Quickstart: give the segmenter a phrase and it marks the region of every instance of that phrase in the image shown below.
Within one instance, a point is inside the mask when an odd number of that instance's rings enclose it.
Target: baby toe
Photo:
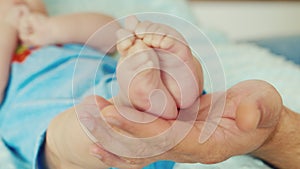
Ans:
[[[130,16],[125,19],[125,29],[129,30],[130,31],[134,31],[136,27],[139,23],[139,21],[136,16],[132,15],[134,16]]]
[[[150,25],[151,27],[152,23],[153,22],[146,21],[139,23],[136,27],[135,32],[136,36],[141,39],[143,39],[146,34],[148,33],[147,30],[149,27]]]
[[[124,29],[119,29],[121,30],[117,31],[117,36],[119,40],[118,39],[117,47],[118,51],[122,54],[120,55],[124,55],[126,54],[128,49],[133,45],[135,40],[135,36],[129,31]]]

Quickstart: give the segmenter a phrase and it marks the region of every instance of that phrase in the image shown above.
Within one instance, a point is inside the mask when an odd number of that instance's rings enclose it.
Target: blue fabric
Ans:
[[[296,36],[292,36],[272,38],[259,40],[253,41],[255,43],[259,46],[269,49],[271,52],[277,55],[279,55],[287,59],[288,60],[300,65],[300,35]]]
[[[45,133],[44,133],[39,141],[41,141],[37,144],[36,155],[35,153],[34,159],[36,159],[33,164],[33,169],[42,169],[44,168],[43,157],[43,149],[44,143],[43,145],[45,138]],[[171,161],[158,161],[156,162],[151,164],[146,167],[143,168],[145,169],[173,169],[175,162]],[[113,169],[118,169],[116,168],[110,168]]]
[[[45,168],[44,161],[44,147],[46,135],[46,131],[40,138],[40,139],[36,145],[37,146],[35,150],[34,158],[33,158],[34,160],[32,166],[33,169],[41,169]]]
[[[11,76],[7,90],[6,96],[0,111],[0,132],[5,142],[14,153],[34,168],[36,168],[40,159],[45,136],[45,132],[50,121],[58,114],[71,107],[83,97],[94,93],[100,95],[105,98],[111,98],[117,91],[117,84],[114,74],[116,66],[116,61],[109,57],[105,56],[90,48],[86,48],[82,52],[82,46],[78,45],[64,45],[63,47],[51,46],[42,48],[33,52],[23,63],[14,62],[12,65]],[[174,162],[160,162],[145,168],[171,168]]]
[[[153,163],[143,169],[172,169],[174,167],[175,163],[171,161],[158,161],[154,163]],[[118,169],[116,168],[110,168],[113,169]]]

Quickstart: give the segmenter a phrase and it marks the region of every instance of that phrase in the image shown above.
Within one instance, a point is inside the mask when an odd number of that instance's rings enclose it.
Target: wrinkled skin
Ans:
[[[201,99],[200,110],[197,119],[187,136],[177,145],[165,153],[149,158],[127,158],[118,156],[107,151],[97,143],[92,148],[93,152],[101,156],[100,160],[110,166],[116,167],[124,169],[141,168],[155,161],[169,159],[177,162],[194,163],[199,162],[209,164],[223,161],[233,156],[243,154],[247,154],[255,151],[267,143],[272,137],[278,123],[281,112],[283,108],[281,97],[273,86],[265,82],[256,80],[242,82],[229,89],[226,93],[226,101],[224,111],[220,121],[215,131],[207,141],[203,143],[199,143],[199,137],[209,110],[211,106],[218,106],[216,105],[211,105],[211,94],[202,95]],[[142,138],[154,136],[169,128],[174,121],[160,118],[150,123],[144,124],[133,123],[120,116],[112,104],[100,97],[96,97],[97,103],[101,110],[102,115],[106,118],[112,127],[120,133],[133,137]],[[147,143],[149,148],[160,146],[163,147],[172,142],[172,138],[159,145],[156,143]],[[122,140],[118,140],[118,143],[128,147],[130,143],[123,143]],[[140,114],[141,112],[132,110],[132,113]],[[217,101],[215,104],[219,104]]]

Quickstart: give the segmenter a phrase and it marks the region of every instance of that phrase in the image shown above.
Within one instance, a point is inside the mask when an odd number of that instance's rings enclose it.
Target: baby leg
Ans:
[[[1,19],[0,17],[0,72],[0,103],[1,103],[4,96],[5,91],[7,83],[9,76],[11,62],[12,56],[17,46],[18,39],[17,30],[19,19],[24,13],[28,12],[28,10],[26,6],[21,5],[10,8],[7,13],[3,14]]]
[[[45,15],[47,15],[47,12],[46,7],[42,0],[24,0],[26,4],[30,9],[32,12],[39,13]],[[22,0],[17,0],[20,1]]]

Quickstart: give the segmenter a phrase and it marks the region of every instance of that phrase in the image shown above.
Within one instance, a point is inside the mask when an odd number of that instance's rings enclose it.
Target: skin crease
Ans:
[[[161,155],[145,159],[133,159],[121,157],[108,152],[103,148],[95,145],[91,148],[96,152],[102,156],[101,160],[108,165],[124,169],[131,168],[140,168],[159,159],[166,159],[173,160],[177,162],[186,162],[190,163],[199,162],[209,164],[220,162],[236,155],[249,154],[265,160],[277,167],[283,169],[288,168],[295,169],[299,168],[300,153],[300,136],[295,132],[298,132],[299,115],[283,106],[280,96],[274,87],[263,81],[252,80],[239,83],[228,90],[225,109],[221,122],[215,132],[208,141],[202,144],[198,143],[199,132],[203,126],[203,118],[200,114],[205,114],[210,104],[210,93],[201,97],[201,107],[198,118],[193,128],[184,140],[179,144],[169,151]],[[136,137],[149,137],[157,134],[157,131],[153,132],[153,129],[161,128],[161,132],[173,123],[171,120],[159,119],[150,124],[143,125],[130,122],[123,118],[117,113],[112,104],[99,97],[98,102],[105,118],[113,118],[115,122],[111,123],[112,126],[123,133]]]
[[[272,86],[265,82],[259,81],[246,81],[236,85],[227,91],[227,100],[224,115],[215,133],[208,141],[202,144],[198,143],[199,134],[203,126],[205,114],[208,112],[210,105],[210,94],[201,97],[201,107],[197,121],[191,131],[183,141],[168,152],[152,158],[142,159],[132,159],[119,157],[106,151],[98,145],[96,147],[81,129],[74,108],[67,110],[59,115],[51,122],[47,135],[45,149],[45,160],[49,168],[108,168],[108,166],[113,166],[121,168],[140,168],[152,162],[162,159],[168,159],[180,162],[191,162],[214,163],[222,161],[232,156],[242,154],[250,154],[263,159],[280,168],[298,169],[300,158],[298,126],[300,118],[296,113],[282,105],[281,97],[278,93]],[[138,137],[147,137],[155,135],[168,128],[174,121],[171,120],[159,119],[149,124],[140,125],[129,122],[119,116],[112,104],[99,97],[95,97],[99,106],[102,110],[104,117],[112,120],[107,120],[116,130],[128,135]],[[1,37],[9,36],[5,38],[5,43],[0,42],[0,49],[9,49],[1,54],[0,63],[4,63],[4,66],[0,65],[1,71],[1,96],[6,86],[10,66],[11,55],[16,46],[17,38],[15,25],[5,19],[9,11],[15,8],[13,1],[4,0],[0,2],[0,19],[0,29]],[[38,8],[36,11],[42,12],[44,8]],[[30,5],[29,0],[28,5],[32,9],[34,5]],[[7,39],[13,40],[8,43]],[[144,113],[135,111],[135,113]]]
[[[84,44],[92,33],[109,22],[113,21],[113,18],[108,16],[97,13],[84,13],[71,15],[57,16],[51,19],[46,15],[42,1],[36,0],[20,1],[0,0],[0,47],[1,51],[0,58],[0,101],[2,101],[10,71],[11,59],[16,47],[19,38],[27,45],[32,46],[47,45],[55,42],[60,43],[68,43],[75,42]],[[83,131],[77,120],[77,117],[74,109],[69,109],[62,113],[52,121],[47,132],[46,142],[44,151],[45,157],[45,164],[46,168],[75,168],[87,168],[91,169],[108,168],[108,166],[104,164],[91,155],[89,151],[89,147],[92,143]],[[90,42],[91,46],[102,51],[107,51],[112,52],[116,49],[109,49],[116,41],[115,33],[120,27],[118,23],[112,22],[109,28],[103,29],[104,33],[107,37],[103,36],[97,41]],[[45,42],[43,40],[47,39],[44,35],[46,30],[40,30],[46,25],[53,29],[52,34],[55,38]],[[87,27],[80,27],[76,25],[82,21],[83,25],[87,24],[93,26]],[[78,34],[79,30],[82,33]],[[61,34],[65,36],[58,36]]]
[[[176,119],[177,115],[177,108],[187,108],[191,106],[199,96],[203,89],[203,78],[201,66],[192,54],[190,49],[186,41],[182,35],[174,29],[166,25],[155,23],[148,21],[140,21],[134,16],[130,16],[125,19],[125,26],[116,33],[119,40],[117,45],[118,51],[121,55],[117,70],[117,78],[121,91],[117,97],[121,101],[120,105],[131,106],[128,100],[132,103],[135,108],[142,111],[146,111],[152,114],[168,119]],[[155,90],[160,92],[151,92]],[[162,92],[165,98],[162,97]],[[119,105],[119,103],[114,104]]]
[[[90,35],[102,25],[112,21],[112,18],[104,15],[93,13],[87,13],[75,14],[53,17],[49,17],[40,12],[43,10],[29,11],[32,9],[28,9],[27,13],[20,15],[20,22],[17,27],[20,35],[20,38],[25,45],[32,46],[42,46],[57,43],[84,43]],[[97,168],[102,167],[106,168],[107,166],[98,161],[95,161],[94,157],[90,156],[86,149],[86,145],[91,144],[91,143],[85,140],[81,140],[81,142],[75,142],[70,140],[70,138],[76,138],[87,137],[83,134],[79,134],[75,131],[81,130],[78,125],[71,130],[67,130],[67,126],[76,126],[74,123],[78,123],[74,117],[74,111],[70,110],[63,113],[51,122],[47,135],[45,150],[46,159],[45,160],[49,166],[54,168],[83,167],[90,166],[87,168],[93,168],[97,166]],[[108,35],[109,37],[94,38],[101,40],[90,43],[90,45],[102,51],[108,51],[107,47],[115,43],[116,39],[111,37],[118,28],[119,30],[119,26],[116,22],[113,27],[110,27],[104,35]],[[82,25],[89,25],[92,23],[90,27],[82,27],[78,26],[78,22],[82,23]],[[72,153],[65,153],[67,152],[71,152],[76,147],[77,151]],[[81,158],[79,158],[73,154],[79,153]],[[61,132],[62,128],[70,132]],[[24,3],[24,6],[28,5],[27,8],[31,7],[31,5]],[[78,35],[78,29],[82,32]],[[70,136],[65,138],[64,140],[62,136]],[[38,8],[42,10],[46,8]],[[13,45],[17,45],[14,41]],[[35,0],[30,2],[36,2]],[[36,7],[36,4],[32,5]],[[4,69],[8,72],[8,69]],[[6,65],[11,65],[7,63]],[[78,28],[74,29],[74,27]]]
[[[39,12],[45,15],[47,14],[46,10],[44,6],[40,0],[1,0],[0,3],[0,46],[1,53],[0,54],[0,75],[1,73],[0,80],[0,103],[2,103],[5,92],[6,87],[10,72],[11,58],[17,46],[19,37],[18,36],[18,31],[17,31],[19,24],[20,17],[27,13],[30,10]]]
[[[290,140],[286,140],[280,147],[282,151],[288,151],[292,153],[282,155],[278,149],[277,143],[282,141],[282,135],[290,135],[290,131],[297,126],[295,122],[299,118],[288,118],[287,114],[296,114],[289,111],[283,106],[281,98],[275,88],[266,82],[255,80],[250,80],[239,83],[228,90],[226,94],[226,103],[225,110],[217,129],[209,139],[204,144],[198,144],[199,134],[204,125],[207,114],[211,106],[211,94],[201,96],[200,109],[196,123],[183,141],[170,150],[160,155],[151,158],[139,159],[133,159],[121,157],[110,153],[98,144],[92,146],[91,142],[86,144],[91,144],[90,150],[94,156],[107,165],[124,169],[131,169],[140,168],[158,160],[170,159],[179,162],[185,162],[194,163],[199,162],[209,164],[223,161],[235,155],[248,154],[252,154],[282,168],[286,168],[290,164],[289,168],[297,168],[299,157],[295,155],[299,149],[292,149],[286,145],[297,144],[300,139],[295,139],[293,143],[289,143]],[[175,121],[160,118],[148,124],[143,124],[133,123],[122,117],[117,111],[113,104],[99,97],[95,96],[92,100],[96,100],[99,107],[103,115],[107,121],[115,130],[133,137],[141,138],[154,136],[169,128]],[[72,144],[71,138],[78,133],[67,132],[59,129],[64,125],[69,126],[73,123],[79,123],[67,119],[72,119],[61,116],[52,123],[47,134],[47,138],[46,151],[48,148],[50,153],[52,149],[59,151],[51,155],[46,153],[47,161],[51,167],[51,159],[58,159],[53,164],[62,164],[59,166],[67,166],[71,164],[78,166],[92,165],[96,167],[98,163],[91,163],[87,164],[77,158],[71,158],[67,160],[61,160],[69,155],[55,156],[63,153],[70,151],[63,146],[59,148],[52,145],[63,145],[66,140],[71,147],[78,147],[85,146],[82,152],[82,157],[90,157],[83,154],[88,152],[86,145],[78,143]],[[172,137],[170,140],[165,140],[164,145],[160,145],[154,142],[149,144],[149,148],[159,146],[164,146],[172,141]],[[276,158],[284,158],[290,162],[276,164]],[[67,136],[62,141],[60,137],[54,135],[54,131],[60,131],[62,135]],[[126,147],[132,147],[121,140],[114,140],[117,144],[122,144]],[[132,116],[137,116],[143,113],[136,110],[131,110]],[[83,104],[96,104],[87,100]],[[65,113],[74,115],[73,109]],[[58,126],[57,123],[61,121],[65,122]],[[85,138],[82,132],[79,136]],[[285,131],[286,127],[291,128]],[[102,166],[100,163],[98,167]],[[284,128],[280,130],[277,129]]]
[[[106,15],[95,13],[86,13],[74,14],[52,17],[48,17],[46,9],[42,1],[40,0],[0,0],[0,34],[2,38],[0,40],[0,75],[0,104],[2,102],[10,72],[10,68],[12,57],[16,49],[19,39],[26,46],[41,46],[53,44],[76,43],[84,44],[91,35],[102,26],[114,20],[112,17]],[[101,51],[111,53],[115,51],[115,47],[111,48],[116,42],[116,38],[115,33],[120,27],[117,22],[112,22],[109,27],[103,28],[103,35],[95,41],[89,41],[89,45]],[[83,25],[91,25],[88,27]],[[80,34],[78,34],[78,30],[80,30]]]
[[[10,68],[11,58],[16,48],[18,38],[17,37],[17,24],[14,20],[20,15],[21,15],[23,9],[15,7],[12,6],[14,5],[9,3],[7,4],[3,1],[0,2],[0,7],[4,8],[2,12],[2,8],[1,10],[0,17],[0,37],[1,35],[0,44],[0,51],[1,49],[0,58],[0,75],[1,73],[0,80],[0,103],[2,103],[2,100],[4,96],[7,83],[10,71]],[[12,9],[9,11],[4,10],[5,9]],[[5,4],[5,8],[3,7]]]
[[[88,45],[103,52],[107,52],[111,53],[115,51],[115,48],[109,49],[114,45],[116,41],[116,37],[113,35],[118,28],[119,30],[119,24],[116,22],[112,22],[113,18],[109,16],[103,14],[88,12],[85,13],[78,13],[49,17],[43,14],[39,13],[31,13],[23,17],[20,22],[19,30],[21,39],[24,44],[28,46],[42,46],[56,44],[76,43],[85,44],[90,36],[95,32],[101,27],[102,31],[106,35],[100,34],[102,35],[96,34],[93,36],[102,36],[100,37],[95,37],[92,39],[98,39],[93,41],[89,41]],[[110,23],[108,27],[103,27],[108,23]],[[81,30],[79,35],[78,30]]]

